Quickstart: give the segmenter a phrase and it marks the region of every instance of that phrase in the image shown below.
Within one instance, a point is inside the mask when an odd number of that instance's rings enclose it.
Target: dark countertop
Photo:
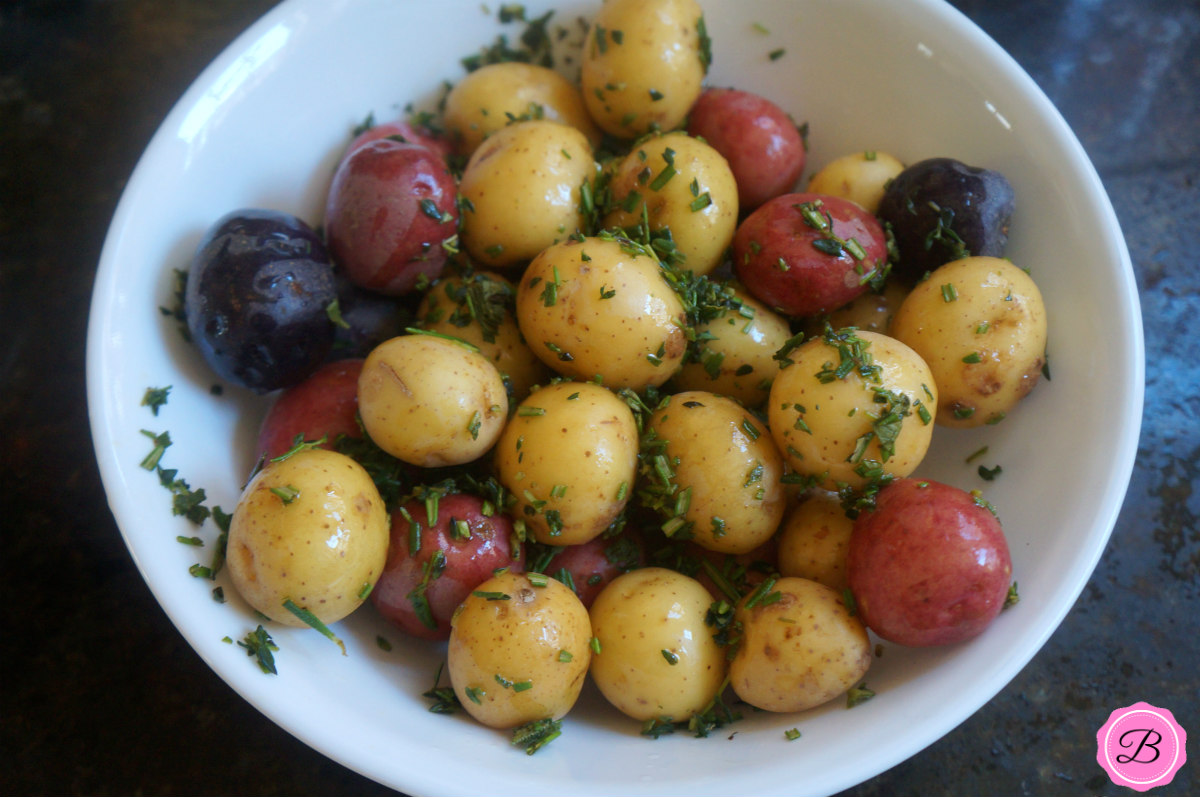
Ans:
[[[0,441],[0,482],[6,489],[0,600],[5,612],[0,723],[0,794],[382,794],[390,792],[312,751],[251,708],[202,663],[166,618],[139,576],[107,508],[91,447],[84,392],[84,338],[94,271],[115,204],[141,150],[181,92],[225,45],[274,3],[270,0],[31,0],[0,5]],[[1116,208],[1133,257],[1146,325],[1147,400],[1138,461],[1110,546],[1077,604],[1047,645],[1007,688],[951,734],[849,794],[1122,795],[1095,763],[1095,733],[1112,709],[1141,700],[1170,709],[1191,733],[1191,760],[1160,795],[1200,794],[1200,684],[1196,635],[1200,606],[1200,339],[1190,325],[1200,314],[1200,11],[1195,0],[960,0],[955,3],[1015,56],[1058,106],[1092,158]]]

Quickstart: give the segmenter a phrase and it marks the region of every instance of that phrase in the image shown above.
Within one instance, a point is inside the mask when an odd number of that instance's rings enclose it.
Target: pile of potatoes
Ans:
[[[797,193],[806,155],[798,128],[777,105],[747,92],[703,85],[712,53],[696,0],[609,0],[598,7],[583,45],[580,85],[545,67],[515,61],[484,66],[459,81],[447,95],[439,132],[399,122],[355,140],[333,180],[326,231],[336,263],[352,281],[412,307],[411,327],[281,393],[259,436],[263,466],[246,488],[229,529],[228,565],[235,588],[252,607],[277,621],[296,624],[287,601],[332,624],[366,601],[411,636],[446,641],[450,683],[465,710],[489,727],[513,728],[566,715],[589,675],[613,707],[643,723],[683,723],[712,713],[726,689],[755,708],[790,713],[826,703],[862,681],[873,658],[869,630],[901,644],[947,644],[980,632],[1003,605],[1012,570],[998,522],[983,502],[947,492],[913,478],[939,427],[967,427],[999,422],[1036,383],[1045,357],[1046,317],[1036,286],[1024,270],[997,256],[965,256],[939,266],[916,282],[895,279],[879,203],[906,166],[886,153],[854,153],[826,165]],[[947,606],[985,585],[980,605],[919,621],[876,585],[895,586],[928,562],[939,568]],[[988,573],[972,572],[969,555],[896,554],[886,574],[877,563],[904,516],[937,518],[904,530],[913,540],[937,536],[935,551],[957,551],[968,526],[986,531]],[[409,181],[380,201],[386,171],[422,175],[433,161],[438,175]],[[385,499],[379,456],[390,462],[387,478],[413,488]],[[870,549],[856,550],[856,530],[871,518]],[[462,472],[473,478],[446,488],[443,478]],[[940,510],[912,514],[922,500]],[[490,478],[490,493],[468,489]]]

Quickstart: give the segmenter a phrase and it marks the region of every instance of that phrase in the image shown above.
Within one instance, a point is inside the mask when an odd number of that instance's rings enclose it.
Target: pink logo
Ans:
[[[1176,773],[1186,761],[1186,731],[1176,722],[1172,712],[1139,701],[1130,706],[1114,710],[1106,722],[1097,733],[1097,760],[1115,784],[1128,787],[1141,792],[1170,783]]]

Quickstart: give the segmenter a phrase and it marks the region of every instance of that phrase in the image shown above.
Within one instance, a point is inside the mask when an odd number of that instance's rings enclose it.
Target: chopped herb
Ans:
[[[601,652],[601,643],[598,637],[593,636],[590,640],[589,645],[594,655],[599,655]]]
[[[384,637],[380,635],[376,635],[376,645],[382,650],[389,653],[393,648],[392,643]]]
[[[997,465],[990,469],[989,469],[982,465],[980,465],[977,472],[981,478],[987,481],[993,481],[996,477],[1002,473],[1002,466]]]
[[[286,505],[291,504],[300,494],[300,490],[290,485],[286,485],[281,487],[271,487],[270,492],[277,496]]]
[[[561,663],[570,663],[573,659],[573,654],[569,651],[565,649],[561,649],[558,654],[558,661]]]
[[[512,731],[512,745],[519,747],[523,747],[527,755],[532,755],[540,749],[561,735],[562,721],[550,719],[539,719],[517,727]]]
[[[150,453],[141,461],[140,465],[143,469],[151,471],[155,470],[166,450],[172,444],[168,431],[158,434],[145,430],[141,430],[142,434],[150,438],[153,442],[154,446]]]
[[[944,302],[948,303],[956,300],[958,296],[956,286],[952,283],[946,283],[941,286],[941,292]]]
[[[675,665],[679,663],[679,655],[668,649],[662,649],[661,654],[668,664]]]
[[[496,591],[486,591],[474,590],[471,595],[490,601],[505,600],[511,600],[511,596],[505,593]]]
[[[792,728],[785,731],[784,734],[785,738],[789,741],[794,741],[801,737],[801,732],[796,728]]]
[[[467,429],[473,440],[478,438],[478,436],[482,423],[482,417],[480,411],[475,411],[468,424]]]
[[[768,58],[772,61],[778,60],[785,55],[786,49],[780,48],[771,51],[768,55]]]
[[[433,702],[429,709],[431,713],[446,714],[455,713],[461,705],[452,687],[438,687],[445,664],[440,664],[435,674],[435,678],[433,687],[421,695]]]
[[[706,208],[712,204],[712,200],[709,192],[706,191],[694,199],[689,205],[691,212],[698,212]]]
[[[273,652],[277,652],[278,648],[261,623],[255,631],[248,633],[243,641],[239,641],[238,645],[246,649],[248,656],[255,657],[260,668],[266,674],[278,674],[274,660]]]
[[[314,614],[309,610],[297,605],[289,598],[284,600],[283,607],[303,622],[324,636],[338,645],[344,655],[346,655],[346,649],[344,643]]]
[[[433,556],[422,565],[422,577],[419,583],[406,596],[413,605],[417,617],[427,628],[437,629],[437,623],[433,618],[431,608],[426,595],[430,583],[441,575],[446,565],[445,553],[440,549],[434,552]]]
[[[464,689],[466,696],[474,703],[481,706],[481,696],[486,696],[486,691],[480,687],[468,687]]]
[[[149,407],[154,415],[157,416],[159,408],[167,403],[169,390],[173,389],[171,385],[163,388],[147,388],[140,405]]]
[[[869,700],[875,696],[875,692],[866,687],[865,682],[856,686],[850,688],[847,693],[847,708],[853,708]]]
[[[1018,592],[1018,584],[1015,580],[1009,587],[1002,609],[1006,609],[1018,603],[1020,599]]]
[[[518,408],[517,415],[521,417],[535,417],[544,416],[546,412],[545,408],[523,405]]]
[[[972,352],[962,358],[962,363],[973,364],[982,362],[982,355],[978,352]]]

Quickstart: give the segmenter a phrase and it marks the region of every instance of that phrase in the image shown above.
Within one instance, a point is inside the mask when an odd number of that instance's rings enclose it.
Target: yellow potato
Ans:
[[[553,578],[506,571],[483,582],[462,603],[452,617],[447,653],[447,670],[455,693],[464,709],[482,724],[495,728],[510,728],[541,719],[559,719],[573,707],[586,679],[591,653],[590,642],[592,635],[588,612],[574,592]]]
[[[618,165],[609,186],[614,207],[605,217],[604,227],[625,228],[641,225],[644,212],[652,232],[669,229],[678,250],[685,258],[680,267],[701,274],[709,274],[722,262],[735,234],[738,220],[738,193],[734,176],[725,158],[706,142],[680,131],[652,138],[637,145]]]
[[[478,347],[481,353],[508,379],[513,400],[519,400],[525,397],[533,386],[548,381],[552,373],[529,348],[520,332],[515,315],[515,287],[500,275],[484,272],[476,272],[467,277],[450,277],[442,279],[425,294],[416,315],[423,329],[460,338]]]
[[[940,396],[937,424],[953,427],[972,427],[1000,422],[1037,383],[1045,363],[1047,316],[1040,290],[1027,273],[1004,258],[970,257],[942,265],[917,285],[899,307],[892,323],[892,334],[917,352],[929,365]]]
[[[785,513],[779,533],[777,561],[779,571],[782,576],[805,578],[826,585],[840,594],[849,587],[846,571],[846,560],[850,536],[853,528],[853,520],[847,516],[838,494],[816,489]]]
[[[508,402],[504,381],[496,367],[473,347],[427,334],[413,334],[393,338],[377,346],[366,358],[358,383],[359,412],[369,437],[384,451],[406,462],[423,467],[438,467],[469,462],[481,457],[498,438],[507,416]]]
[[[865,675],[871,663],[871,649],[868,635],[862,623],[847,610],[841,594],[817,582],[798,578],[779,578],[768,590],[752,593],[739,605],[736,616],[742,627],[742,638],[730,667],[730,685],[740,699],[759,709],[776,712],[798,712],[820,705],[844,693]]]
[[[458,185],[462,208],[460,222],[462,244],[475,262],[491,267],[507,267],[525,263],[554,242],[565,240],[583,226],[580,186],[595,176],[596,166],[590,145],[584,134],[574,128],[551,121],[537,120],[510,124],[493,134],[473,152]]]
[[[567,241],[548,248],[533,260],[518,283],[517,316],[521,331],[533,352],[559,374],[581,380],[600,379],[604,385],[617,389],[625,387],[638,391],[665,383],[680,368],[687,343],[685,329],[686,317],[681,300],[662,277],[660,264],[653,254],[637,251],[628,243],[609,237]]]
[[[776,442],[792,470],[826,489],[835,490],[842,485],[861,490],[879,471],[899,477],[908,475],[919,465],[929,447],[939,399],[932,372],[917,353],[899,341],[877,333],[846,330],[828,332],[825,336],[809,340],[785,355],[792,361],[777,374],[767,403],[769,424]]]
[[[285,601],[310,612],[327,625],[342,619],[363,603],[384,569],[390,536],[390,522],[381,497],[367,472],[354,460],[342,454],[322,449],[304,449],[278,462],[269,462],[246,486],[232,515],[227,546],[227,568],[235,589],[251,607],[281,624],[305,628],[306,622],[285,606]]]
[[[637,425],[629,406],[608,389],[592,383],[559,382],[537,389],[518,406],[496,445],[494,456],[499,481],[517,500],[511,513],[540,542],[556,545],[582,544],[602,534],[620,515],[633,491],[639,442]]]
[[[679,390],[704,390],[728,396],[751,408],[762,405],[769,394],[771,384],[779,368],[774,355],[792,335],[787,320],[741,290],[734,292],[741,305],[739,309],[730,309],[718,318],[696,325],[695,331],[698,338],[704,338],[698,359],[687,358],[672,382]]]
[[[607,0],[597,11],[584,46],[581,80],[584,100],[591,116],[604,131],[618,138],[632,139],[652,130],[666,131],[679,127],[702,90],[701,84],[712,58],[703,28],[703,12],[696,0]]]
[[[637,720],[664,719],[681,723],[706,708],[717,695],[727,672],[725,650],[713,640],[712,631],[704,622],[713,598],[699,582],[678,572],[654,566],[628,572],[611,581],[597,597],[590,610],[592,630],[599,643],[599,651],[592,658],[590,674],[605,698],[620,711]]]
[[[836,196],[853,201],[869,212],[875,214],[889,182],[903,171],[904,164],[888,153],[876,151],[864,151],[843,156],[827,164],[811,178],[807,187],[808,192]]]
[[[830,313],[827,318],[818,319],[820,326],[814,323],[806,327],[811,334],[821,334],[825,321],[835,329],[854,327],[860,330],[889,334],[891,321],[907,293],[909,287],[902,281],[893,277],[886,282],[882,292],[868,291],[846,305]]]
[[[701,547],[721,553],[736,554],[751,552],[771,538],[781,521],[785,507],[782,458],[766,426],[733,399],[702,391],[687,391],[673,395],[665,406],[657,408],[646,421],[647,436],[661,447],[661,465],[674,473],[668,486],[655,479],[644,483],[643,490],[652,495],[651,502],[661,502],[664,514],[678,512],[681,496],[687,508],[664,523],[663,530],[670,536],[687,533]]]
[[[469,156],[485,138],[517,119],[543,119],[568,125],[582,132],[593,146],[599,143],[601,134],[589,115],[578,87],[561,74],[545,66],[513,61],[486,65],[471,72],[454,86],[446,96],[443,117],[445,125],[459,154]]]

